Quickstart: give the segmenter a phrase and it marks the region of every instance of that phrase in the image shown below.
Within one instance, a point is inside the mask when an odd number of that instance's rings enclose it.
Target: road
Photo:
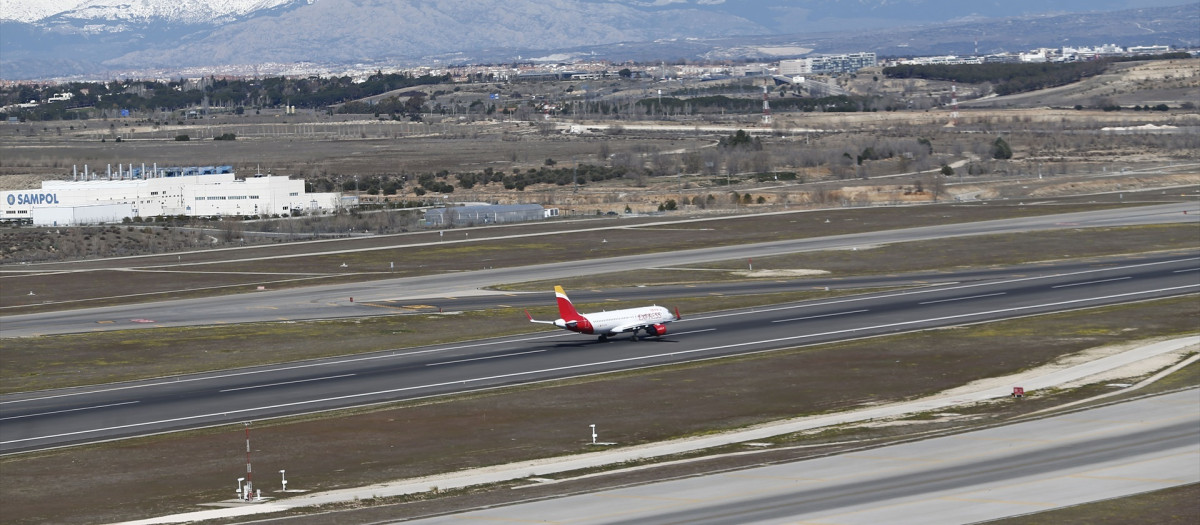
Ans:
[[[641,367],[754,352],[867,336],[893,333],[1200,292],[1200,255],[1190,257],[1028,277],[944,284],[923,288],[691,316],[670,325],[671,332],[661,338],[638,341],[622,338],[599,343],[592,337],[559,331],[286,364],[101,386],[0,396],[0,454],[382,402],[439,395]]]
[[[264,321],[346,318],[380,314],[380,310],[363,303],[408,302],[476,294],[483,288],[497,284],[549,279],[568,279],[575,276],[770,256],[798,252],[842,249],[943,238],[1054,229],[1187,222],[1200,223],[1200,208],[1194,203],[1184,203],[947,225],[669,252],[447,274],[261,292],[240,295],[4,316],[0,328],[0,338],[165,326],[181,326]]]
[[[587,524],[752,524],[797,523],[852,525],[886,523],[897,525],[974,523],[1192,483],[1200,482],[1200,402],[1194,389],[1048,418],[955,435],[813,459],[478,510],[404,522],[423,525],[525,522]]]

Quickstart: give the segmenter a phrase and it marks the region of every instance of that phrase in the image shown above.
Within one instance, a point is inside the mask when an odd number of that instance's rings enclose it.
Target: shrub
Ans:
[[[999,137],[993,142],[993,158],[1001,160],[1011,159],[1013,155],[1011,148],[1003,138]]]

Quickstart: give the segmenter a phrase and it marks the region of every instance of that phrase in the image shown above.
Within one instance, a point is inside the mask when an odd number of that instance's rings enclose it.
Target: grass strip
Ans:
[[[924,396],[977,379],[1007,374],[1049,363],[1063,356],[1102,345],[1194,333],[1200,302],[1191,296],[786,350],[775,352],[488,391],[472,394],[255,423],[253,430],[255,471],[264,473],[287,469],[290,488],[327,490],[524,460],[587,452],[588,424],[597,423],[605,440],[631,445],[709,433],[772,421]],[[234,425],[0,458],[6,482],[0,486],[0,496],[6,503],[6,523],[101,523],[183,511],[197,504],[231,498],[234,479],[245,473],[245,443],[241,425]],[[853,437],[851,429],[834,429],[823,434],[788,437],[791,443],[829,443]],[[1033,411],[1077,396],[1032,392],[1019,406]],[[257,485],[267,494],[278,488],[269,476]],[[61,505],[61,494],[71,494],[72,505]],[[870,429],[884,435],[896,429]]]

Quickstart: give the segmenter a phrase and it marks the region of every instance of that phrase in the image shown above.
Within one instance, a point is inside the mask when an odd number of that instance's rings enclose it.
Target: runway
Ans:
[[[670,325],[671,331],[665,337],[634,341],[622,337],[602,344],[587,336],[558,331],[494,339],[110,385],[0,396],[0,421],[4,429],[0,452],[8,453],[397,400],[410,399],[621,370],[864,337],[1200,292],[1200,254],[1188,257],[1027,277],[944,284],[915,289],[691,316]]]
[[[757,258],[789,253],[852,248],[941,238],[1067,228],[1079,228],[1200,221],[1200,211],[1194,203],[1184,203],[958,224],[710,248],[495,269],[337,285],[327,285],[226,296],[4,316],[0,328],[0,338],[125,329],[141,329],[158,326],[185,326],[268,321],[349,318],[380,314],[380,309],[368,305],[391,302],[403,305],[478,294],[480,289],[498,284],[570,277],[649,268],[670,267],[715,261]]]
[[[1200,481],[1200,393],[1190,390],[984,430],[803,461],[719,473],[403,522],[428,525],[492,522],[497,523],[525,522],[587,524],[757,524],[800,523],[850,525],[886,523],[896,525],[952,524],[971,523],[1048,510]]]

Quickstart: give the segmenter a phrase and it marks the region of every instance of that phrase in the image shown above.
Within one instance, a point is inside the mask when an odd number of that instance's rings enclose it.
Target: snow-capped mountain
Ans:
[[[79,0],[4,0],[0,5],[0,20],[13,21],[31,23],[74,8],[83,2]]]
[[[714,44],[693,44],[708,39],[789,35],[799,42],[814,42],[818,32],[852,38],[849,50],[837,45],[817,52],[880,51],[876,30],[975,19],[988,20],[1053,12],[1091,12],[1179,4],[1186,0],[1016,0],[969,2],[958,0],[0,0],[0,80],[77,75],[118,75],[150,69],[177,71],[194,67],[212,68],[273,62],[335,64],[421,62],[497,62],[587,48],[588,54],[606,45],[613,60],[655,60],[706,57]],[[1195,21],[1200,2],[1192,0],[1178,9],[1142,21],[1167,40],[1147,42],[1180,45],[1195,40],[1195,29],[1175,31],[1174,26]],[[959,31],[964,39],[1008,34],[983,24]],[[1110,43],[1121,32],[1101,32],[1081,44]],[[1053,45],[1067,36],[1050,34],[1038,45]],[[752,44],[722,42],[721,46],[755,49]],[[906,46],[922,43],[920,32]]]
[[[53,18],[97,22],[134,21],[156,23],[160,22],[194,24],[217,23],[291,3],[297,0],[5,0],[0,6],[0,19],[29,23],[33,23]],[[308,4],[316,0],[303,0]]]

